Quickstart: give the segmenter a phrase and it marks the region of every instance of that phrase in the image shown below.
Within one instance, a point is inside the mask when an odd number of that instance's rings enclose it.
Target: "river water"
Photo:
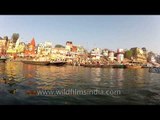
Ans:
[[[147,69],[124,69],[102,68],[89,68],[78,66],[63,66],[59,67],[53,66],[45,66],[24,64],[20,62],[9,62],[5,63],[0,63],[0,104],[3,105],[149,105],[160,104],[160,74],[153,73],[149,73]],[[43,90],[53,91],[60,90],[58,91],[68,90],[72,90],[83,91],[83,93],[75,94],[68,93],[62,94],[57,94],[43,95],[35,94],[31,91],[39,91],[37,90],[45,91]],[[110,94],[105,94],[95,93],[84,94],[84,91],[94,91],[96,90],[107,91],[111,91]],[[118,94],[111,94],[116,92],[116,90]],[[10,82],[5,82],[5,79],[9,81]]]

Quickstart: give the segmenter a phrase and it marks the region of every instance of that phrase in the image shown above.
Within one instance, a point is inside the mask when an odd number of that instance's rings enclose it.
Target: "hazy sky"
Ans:
[[[118,48],[122,48],[141,47],[145,47],[149,50],[160,53],[160,16],[148,15],[144,16],[140,15],[135,16],[135,15],[96,15],[93,16],[89,15],[76,15],[78,16],[72,15],[49,15],[51,16],[43,15],[40,16],[36,15],[29,16],[23,15],[15,16],[17,15],[8,16],[10,15],[0,15],[0,36],[2,37],[6,35],[10,38],[13,33],[19,33],[21,38],[23,42],[28,42],[34,37],[37,43],[46,41],[50,41],[54,44],[52,45],[59,44],[65,45],[66,41],[70,40],[76,45],[81,45],[89,50],[92,48],[98,47],[103,48],[107,48],[112,50],[116,50]]]

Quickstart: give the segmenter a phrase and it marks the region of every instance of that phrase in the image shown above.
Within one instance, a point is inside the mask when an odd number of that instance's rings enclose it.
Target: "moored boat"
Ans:
[[[116,65],[112,65],[113,68],[126,68],[126,65],[120,64]]]
[[[85,64],[82,66],[87,67],[93,67],[97,68],[105,66],[102,64]]]
[[[113,66],[111,65],[103,65],[102,68],[113,68]]]
[[[149,72],[152,73],[159,73],[160,75],[160,67],[151,67],[150,69],[149,67]]]
[[[38,61],[34,60],[36,61],[32,60],[22,60],[23,63],[28,64],[41,65],[49,65],[50,63],[50,61]]]
[[[67,62],[63,61],[50,61],[50,65],[61,66],[65,65]]]
[[[142,68],[142,63],[141,62],[133,61],[132,61],[128,64],[126,64],[126,68],[133,69],[138,69]]]
[[[8,61],[8,57],[3,55],[1,56],[0,57],[0,62],[6,62],[7,59]]]
[[[126,68],[133,69],[138,69],[143,67],[139,65],[138,65],[126,65]]]
[[[154,65],[149,63],[142,65],[142,68],[149,68],[154,67]]]
[[[5,62],[7,59],[8,58],[0,58],[0,62]]]

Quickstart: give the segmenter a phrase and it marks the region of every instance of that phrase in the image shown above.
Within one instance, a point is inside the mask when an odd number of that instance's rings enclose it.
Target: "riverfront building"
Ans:
[[[117,60],[119,63],[123,62],[124,58],[124,49],[117,49]]]
[[[116,59],[115,55],[114,57],[115,52],[113,51],[109,51],[109,55],[108,58],[110,62],[114,62],[114,59]]]
[[[147,57],[146,59],[145,52],[144,53],[143,49],[136,47],[134,48],[129,49],[132,51],[132,60],[135,61],[143,63],[146,63],[147,61]]]
[[[109,50],[107,49],[103,49],[102,52],[102,54],[104,57],[108,57],[109,53]]]
[[[2,55],[6,54],[7,47],[8,41],[7,39],[0,38],[0,55]]]
[[[35,49],[36,51],[36,46],[35,39],[33,38],[30,43],[27,44],[26,48],[24,53],[26,57],[35,57],[36,56],[36,52]]]

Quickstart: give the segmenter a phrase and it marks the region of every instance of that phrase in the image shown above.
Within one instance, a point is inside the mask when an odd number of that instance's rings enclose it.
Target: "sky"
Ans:
[[[66,41],[72,41],[76,45],[80,45],[84,46],[88,50],[98,47],[99,48],[106,48],[112,50],[117,50],[117,48],[129,49],[133,47],[140,47],[138,48],[146,47],[150,51],[157,52],[155,53],[160,53],[160,15],[150,15],[0,15],[0,37],[8,36],[10,39],[13,33],[19,33],[21,41],[26,43],[30,42],[33,37],[35,38],[37,44],[42,43],[46,41],[54,43],[52,45],[60,44],[65,45]]]

